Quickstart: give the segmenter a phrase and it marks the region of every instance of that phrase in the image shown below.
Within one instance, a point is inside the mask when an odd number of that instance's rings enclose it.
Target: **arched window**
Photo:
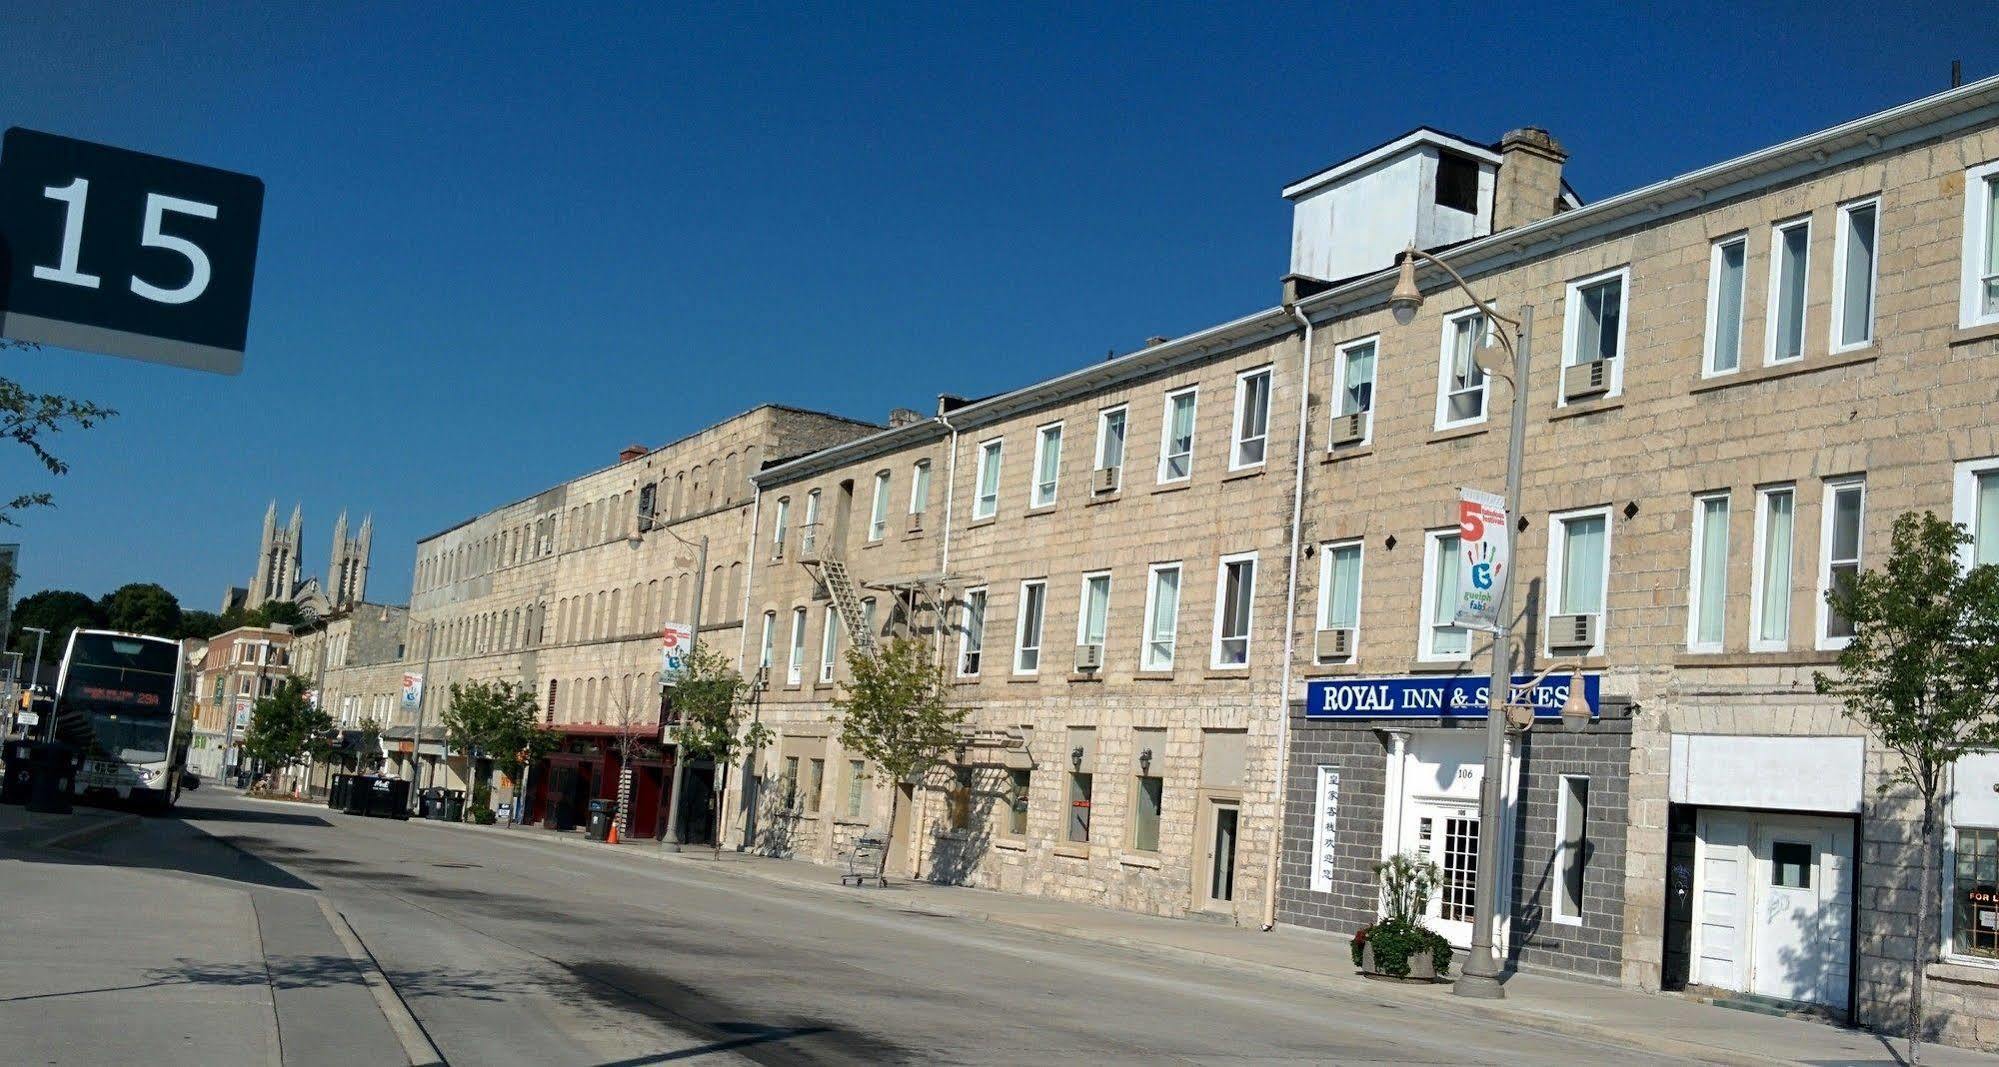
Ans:
[[[741,600],[743,564],[738,561],[730,564],[727,571],[726,596],[722,611],[718,612],[718,618],[735,620],[741,618],[742,606]]]
[[[645,629],[650,630],[659,629],[664,620],[661,613],[660,604],[660,583],[658,579],[648,581],[645,604]]]
[[[614,636],[619,633],[620,590],[614,588],[608,592],[608,604],[605,623],[605,636]]]

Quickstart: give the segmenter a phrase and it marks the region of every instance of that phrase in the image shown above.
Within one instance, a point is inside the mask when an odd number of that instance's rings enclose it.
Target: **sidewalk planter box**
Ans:
[[[1360,966],[1364,973],[1371,976],[1400,978],[1412,981],[1436,981],[1439,972],[1433,953],[1419,951],[1410,954],[1402,963],[1403,973],[1397,974],[1387,970],[1377,964],[1373,946],[1363,944]],[[1448,961],[1444,966],[1448,971]]]
[[[1449,972],[1453,949],[1443,937],[1421,925],[1389,919],[1377,923],[1356,933],[1352,948],[1354,963],[1367,975],[1419,981],[1432,981]]]

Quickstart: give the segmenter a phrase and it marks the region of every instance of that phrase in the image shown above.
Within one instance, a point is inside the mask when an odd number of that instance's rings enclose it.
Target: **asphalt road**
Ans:
[[[1638,1064],[1667,1061],[1647,1054],[1440,1011],[1337,996],[1300,983],[906,908],[873,906],[703,868],[582,849],[526,834],[494,833],[351,818],[304,806],[294,810],[205,791],[188,797],[176,818],[152,819],[89,846],[109,862],[190,870],[263,886],[321,890],[350,922],[444,1058],[452,1063],[637,1064],[738,1059],[762,1063],[1095,1063],[1131,1060],[1182,1063],[1435,1063]]]

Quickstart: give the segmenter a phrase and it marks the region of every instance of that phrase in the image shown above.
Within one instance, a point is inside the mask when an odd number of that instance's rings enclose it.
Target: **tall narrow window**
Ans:
[[[1071,843],[1088,844],[1090,837],[1093,777],[1090,773],[1072,772],[1069,776],[1069,813],[1066,839]]]
[[[1999,322],[1999,161],[1992,161],[1971,168],[1966,172],[1960,315],[1959,326],[1970,327]]]
[[[1109,572],[1085,575],[1082,584],[1078,621],[1078,646],[1096,646],[1100,648],[1105,644],[1111,579]]]
[[[1267,367],[1244,372],[1238,376],[1231,461],[1231,469],[1242,469],[1259,465],[1265,461],[1268,439],[1271,380],[1271,369]]]
[[[1319,598],[1318,628],[1322,630],[1344,629],[1357,631],[1359,612],[1363,545],[1359,540],[1325,545],[1322,549]]]
[[[823,684],[832,682],[836,671],[838,641],[839,621],[833,606],[829,605],[824,611],[822,617],[822,637],[818,675],[818,681]]]
[[[871,596],[861,599],[860,604],[860,611],[861,631],[866,634],[875,634],[877,599]]]
[[[958,675],[963,676],[977,676],[980,671],[987,599],[987,590],[983,588],[968,590],[962,607]]]
[[[809,492],[806,499],[800,549],[801,554],[809,555],[815,549],[819,520],[820,490],[814,489]]]
[[[1594,644],[1587,647],[1590,654],[1600,652],[1604,644],[1603,617],[1605,613],[1608,572],[1609,517],[1605,510],[1554,516],[1555,536],[1551,539],[1549,569],[1553,615],[1597,615]],[[1551,649],[1574,647],[1560,643],[1567,637],[1551,625],[1549,631]]]
[[[1988,960],[1999,959],[1999,917],[1993,914],[1992,889],[1999,880],[1999,828],[1959,826],[1954,830],[1950,869],[1945,872],[1952,884],[1951,947],[1958,954]]]
[[[911,489],[909,503],[909,515],[921,517],[927,510],[930,492],[931,461],[925,458],[913,464],[911,475]],[[920,528],[920,523],[913,523],[911,528]]]
[[[1999,563],[1999,457],[1962,462],[1957,467],[1952,520],[1964,527],[1972,536],[1972,542],[1962,550],[1963,560],[1967,566]]]
[[[776,621],[776,613],[772,611],[764,612],[760,644],[760,653],[759,666],[766,669],[772,665],[774,653],[774,644]]]
[[[868,541],[873,542],[881,540],[885,537],[890,498],[890,474],[886,471],[879,471],[874,476]]]
[[[848,762],[845,816],[850,819],[857,819],[861,816],[864,802],[864,785],[866,780],[865,761],[851,758]]]
[[[825,761],[821,757],[809,760],[805,794],[805,810],[808,815],[817,815],[821,807],[824,784]]]
[[[1865,487],[1858,479],[1826,483],[1822,538],[1822,564],[1819,584],[1821,624],[1819,646],[1826,649],[1843,647],[1854,633],[1852,621],[1838,614],[1824,599],[1829,590],[1846,587],[1860,571]]]
[[[953,831],[962,832],[970,829],[974,778],[974,769],[969,766],[960,765],[951,768],[951,781],[946,790],[946,829]]]
[[[1565,366],[1576,366],[1600,362],[1607,363],[1609,372],[1607,395],[1617,395],[1621,390],[1621,363],[1618,358],[1623,353],[1625,333],[1625,304],[1628,285],[1628,267],[1570,283],[1565,304]]]
[[[787,756],[785,760],[782,782],[783,810],[790,812],[797,812],[799,805],[799,774],[800,756]]]
[[[1724,647],[1730,508],[1730,497],[1725,491],[1696,497],[1691,566],[1691,587],[1688,644],[1690,651],[1719,652]]]
[[[1467,629],[1454,623],[1459,596],[1461,541],[1454,529],[1450,531],[1432,531],[1426,535],[1425,586],[1423,594],[1423,625],[1419,643],[1419,658],[1433,661],[1466,659],[1469,652],[1469,635]]]
[[[1837,274],[1833,288],[1835,337],[1832,347],[1834,351],[1863,347],[1873,340],[1879,201],[1868,200],[1843,206],[1839,211],[1834,258]]]
[[[1792,591],[1792,555],[1795,491],[1789,486],[1758,489],[1754,583],[1752,587],[1752,651],[1778,651],[1788,647]]]
[[[1158,480],[1163,483],[1184,480],[1190,476],[1197,398],[1197,390],[1190,388],[1167,395],[1163,423],[1162,450]]]
[[[1215,636],[1211,665],[1217,668],[1246,666],[1249,661],[1257,556],[1253,553],[1223,556],[1218,571]]]
[[[1806,283],[1809,254],[1810,220],[1803,219],[1773,228],[1767,332],[1766,362],[1774,364],[1798,359],[1802,357],[1805,320]]]
[[[1135,776],[1132,833],[1132,849],[1138,852],[1159,852],[1160,825],[1163,802],[1163,777],[1142,773]]]
[[[1142,669],[1163,672],[1173,668],[1175,655],[1181,566],[1177,563],[1154,564],[1150,569],[1145,620],[1144,646],[1142,653]]]
[[[1035,479],[1032,496],[1031,506],[1040,507],[1051,505],[1056,502],[1059,485],[1063,430],[1062,424],[1058,423],[1039,428],[1037,433],[1035,463]]]
[[[1026,834],[1031,788],[1031,770],[1014,768],[1007,771],[1007,779],[1005,833],[1011,837],[1022,837]]]
[[[1483,421],[1486,417],[1487,381],[1476,360],[1478,349],[1487,342],[1487,323],[1484,314],[1475,310],[1460,313],[1445,320],[1436,425],[1440,429]]]
[[[1738,235],[1718,241],[1711,247],[1705,373],[1710,376],[1735,372],[1740,365],[1743,305],[1746,276],[1746,237]]]
[[[1127,408],[1121,406],[1100,412],[1096,453],[1094,468],[1100,470],[1116,470],[1122,467],[1124,460],[1125,438],[1127,419]]]
[[[771,555],[772,559],[779,559],[783,557],[788,534],[790,507],[790,498],[784,497],[778,500],[774,511],[772,532]]]
[[[789,685],[799,685],[802,681],[806,649],[806,609],[802,607],[793,610],[792,615],[787,680]]]
[[[979,447],[979,461],[973,519],[993,518],[997,510],[1003,444],[1003,440],[996,439],[982,443]]]
[[[1033,674],[1038,672],[1044,620],[1046,585],[1045,581],[1031,581],[1021,583],[1017,626],[1014,674]]]
[[[1558,922],[1581,924],[1585,899],[1585,873],[1590,850],[1587,821],[1588,817],[1589,781],[1587,777],[1565,775],[1560,778],[1557,818],[1558,866],[1560,881],[1556,895],[1555,917]]]
[[[1335,424],[1331,438],[1333,444],[1364,443],[1371,438],[1371,418],[1378,339],[1368,338],[1342,347],[1335,361],[1335,371],[1333,416]]]

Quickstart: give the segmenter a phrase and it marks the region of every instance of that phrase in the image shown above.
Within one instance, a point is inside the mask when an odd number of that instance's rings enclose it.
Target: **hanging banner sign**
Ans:
[[[694,649],[694,632],[690,625],[678,623],[667,623],[662,630],[660,682],[662,686],[669,686],[677,682],[686,669],[688,657]]]
[[[1486,677],[1449,677],[1413,676],[1364,679],[1327,679],[1307,682],[1305,712],[1308,719],[1414,718],[1483,718],[1487,713],[1491,685]],[[1514,677],[1512,702],[1532,706],[1537,718],[1558,719],[1570,692],[1570,675],[1558,673],[1529,688],[1533,676],[1522,675]],[[1581,675],[1584,698],[1594,718],[1601,714],[1600,674]]]
[[[1337,819],[1339,799],[1339,773],[1334,767],[1322,765],[1317,768],[1317,781],[1313,848],[1312,852],[1311,887],[1314,892],[1328,893],[1332,891],[1336,865],[1333,852],[1336,841]]]
[[[247,730],[251,724],[253,704],[249,698],[238,698],[235,708],[235,722],[237,730]]]
[[[1500,496],[1464,487],[1460,494],[1459,517],[1460,556],[1458,561],[1459,587],[1454,622],[1459,626],[1496,632],[1499,628],[1498,581],[1510,562],[1510,533],[1505,502]]]
[[[420,704],[424,681],[424,674],[416,672],[405,672],[402,677],[402,684],[400,706],[403,711],[414,712]]]

